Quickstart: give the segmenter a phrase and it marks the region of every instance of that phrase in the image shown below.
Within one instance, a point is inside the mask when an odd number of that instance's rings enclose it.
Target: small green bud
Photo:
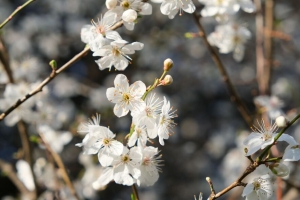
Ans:
[[[169,71],[173,66],[173,60],[169,58],[165,60],[164,63],[164,71]]]
[[[55,60],[51,60],[49,63],[50,67],[51,65],[52,70],[54,70],[54,72],[57,68],[57,64]]]
[[[194,33],[190,32],[186,32],[184,35],[185,38],[190,39],[194,38],[194,36],[195,38]]]

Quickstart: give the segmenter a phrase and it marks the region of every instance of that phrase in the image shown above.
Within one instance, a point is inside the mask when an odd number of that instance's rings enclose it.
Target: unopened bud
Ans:
[[[124,11],[122,17],[122,19],[126,22],[134,22],[137,18],[137,13],[136,11],[132,9],[127,9],[129,10]]]
[[[276,122],[277,126],[282,128],[287,126],[288,125],[288,121],[287,120],[284,116],[280,116],[276,118]]]
[[[165,60],[164,63],[164,71],[169,71],[173,66],[173,60],[169,58]]]
[[[57,68],[57,64],[55,60],[51,60],[49,63],[50,67],[51,65],[52,70],[54,70],[54,72]]]
[[[106,5],[107,9],[111,9],[115,8],[118,2],[117,0],[106,0]]]
[[[166,75],[163,80],[162,83],[163,81],[163,85],[169,85],[173,83],[173,79],[171,75]]]
[[[283,177],[288,176],[290,172],[289,167],[281,163],[276,163],[271,165],[270,164],[269,168],[276,176]]]
[[[206,181],[210,183],[211,181],[210,177],[206,177]]]

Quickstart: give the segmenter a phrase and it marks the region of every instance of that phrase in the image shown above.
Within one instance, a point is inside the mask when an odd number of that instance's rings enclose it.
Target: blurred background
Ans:
[[[47,97],[56,113],[55,118],[50,126],[58,131],[69,131],[73,136],[59,153],[82,198],[87,199],[120,200],[130,199],[131,188],[111,183],[102,191],[90,191],[82,186],[80,180],[88,169],[84,161],[93,157],[78,159],[82,149],[74,145],[81,142],[83,137],[77,133],[77,126],[96,113],[101,113],[101,126],[109,126],[121,142],[129,131],[131,120],[130,115],[119,119],[114,115],[112,109],[114,105],[108,101],[105,94],[108,87],[112,87],[115,76],[121,73],[126,75],[132,83],[140,79],[147,85],[151,85],[156,77],[160,77],[163,67],[163,61],[167,58],[173,59],[175,65],[169,73],[175,79],[172,85],[155,89],[155,93],[160,97],[167,96],[179,116],[174,121],[178,124],[174,129],[174,133],[162,148],[156,139],[152,145],[158,147],[163,155],[164,165],[158,181],[154,186],[138,188],[141,200],[157,200],[170,199],[174,200],[193,199],[193,195],[203,191],[205,200],[210,193],[209,187],[205,180],[207,176],[211,177],[216,191],[219,191],[236,179],[246,167],[248,162],[244,157],[242,141],[251,131],[230,99],[227,90],[215,65],[201,38],[188,39],[183,36],[187,32],[198,32],[193,16],[186,13],[171,20],[160,12],[160,4],[151,2],[154,14],[140,18],[133,31],[129,31],[122,27],[117,30],[124,39],[130,42],[138,41],[145,44],[144,49],[132,55],[132,64],[123,72],[112,70],[100,71],[91,52],[54,79],[47,87]],[[8,50],[14,74],[24,70],[21,80],[34,83],[47,77],[51,72],[49,61],[55,59],[60,67],[85,47],[80,38],[81,27],[107,11],[103,0],[57,0],[51,1],[37,0],[16,15],[1,31],[1,36]],[[298,0],[276,0],[275,5],[275,30],[289,37],[283,39],[274,37],[274,66],[272,76],[272,95],[276,95],[285,102],[284,112],[295,112],[300,106],[300,31],[300,4]],[[252,37],[246,44],[245,57],[241,63],[234,61],[231,53],[220,56],[240,96],[253,115],[257,112],[252,99],[257,95],[255,44],[255,15],[239,11],[236,16],[235,21],[245,26],[252,32]],[[22,158],[21,142],[17,125],[8,126],[3,120],[0,124],[0,159],[15,165],[18,159]],[[34,148],[33,155],[34,160],[47,165],[40,159],[49,156],[36,140],[38,136],[35,123],[26,125]],[[0,199],[18,198],[18,190],[3,172],[0,178]],[[0,23],[25,1],[16,0],[0,0]],[[207,33],[213,32],[217,23],[214,18],[203,18],[202,22]],[[241,189],[236,189],[219,199],[241,199]],[[0,71],[1,90],[0,97],[2,99],[7,79],[2,67]],[[300,140],[300,126],[296,125],[288,132]],[[45,181],[53,176],[48,174],[44,180],[40,180],[42,187],[46,191]],[[198,13],[202,7],[198,1],[194,1]],[[300,185],[300,174],[292,178]],[[97,156],[91,161],[97,168]],[[300,168],[297,162],[292,168]],[[89,179],[97,177],[96,172]],[[60,140],[58,135],[55,140]]]

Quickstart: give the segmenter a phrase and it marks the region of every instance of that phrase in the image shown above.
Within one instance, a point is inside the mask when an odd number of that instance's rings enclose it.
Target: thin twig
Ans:
[[[249,111],[248,110],[243,102],[239,96],[232,83],[224,66],[217,51],[212,47],[208,41],[205,31],[200,22],[200,18],[201,18],[195,11],[193,15],[195,20],[195,21],[199,30],[199,35],[202,37],[205,44],[207,48],[211,54],[212,58],[219,70],[222,76],[222,78],[229,92],[231,101],[235,103],[238,109],[245,121],[248,125],[250,128],[252,125],[252,118]]]
[[[274,139],[274,143],[265,148],[259,157],[257,157],[256,161],[252,163],[251,162],[245,171],[244,171],[242,175],[238,178],[230,185],[221,191],[216,194],[215,194],[214,190],[211,194],[209,198],[209,200],[213,200],[216,199],[225,194],[234,188],[238,186],[246,186],[246,184],[242,182],[243,179],[251,173],[260,165],[265,164],[265,161],[261,161],[264,156],[272,146],[285,131],[300,118],[300,114],[298,114],[291,122],[276,135]]]
[[[14,170],[12,165],[11,164],[4,161],[0,159],[0,169],[3,170],[1,171],[7,175],[7,176],[14,184],[20,192],[21,194],[30,196],[33,195],[29,193],[31,193],[20,180],[16,174],[16,172]],[[33,199],[32,197],[31,199]]]
[[[4,69],[5,73],[6,72],[9,82],[12,83],[14,82],[11,69],[10,67],[9,56],[7,49],[5,46],[4,42],[0,36],[0,61],[2,62]]]
[[[17,13],[31,3],[35,1],[36,0],[29,0],[22,5],[17,8],[2,24],[1,22],[0,29],[1,29],[14,17]]]
[[[79,200],[79,198],[74,187],[74,186],[71,181],[68,174],[64,164],[61,158],[58,153],[55,152],[51,147],[47,141],[48,140],[44,137],[43,133],[39,133],[39,134],[42,139],[45,146],[47,150],[52,156],[55,162],[58,166],[62,173],[62,177],[64,181],[69,188],[73,196],[78,200]]]
[[[257,80],[259,91],[260,94],[262,94],[261,91],[263,91],[264,75],[264,60],[263,41],[264,27],[263,22],[263,18],[261,6],[261,0],[254,0],[254,1],[256,8],[256,15],[255,19],[256,27],[256,56]]]
[[[32,174],[35,187],[35,189],[33,192],[37,198],[38,194],[39,188],[38,189],[37,180],[35,174],[33,170],[33,164],[32,151],[32,147],[29,140],[29,136],[26,124],[24,124],[26,123],[22,120],[18,122],[18,128],[22,144],[22,148],[24,152],[24,157],[28,164],[29,164],[30,168]]]
[[[65,64],[59,69],[55,71],[54,69],[51,74],[38,86],[33,90],[27,94],[23,97],[17,100],[13,105],[0,115],[0,121],[2,121],[6,116],[23,103],[30,98],[36,94],[42,91],[44,86],[45,86],[50,82],[59,74],[63,71],[65,70],[82,57],[89,51],[89,48],[85,48],[85,49],[75,56],[69,61]]]
[[[87,47],[85,49],[76,55],[70,60],[60,68],[57,70],[53,70],[51,74],[38,86],[33,90],[27,94],[23,97],[19,99],[10,107],[0,115],[0,121],[2,121],[6,116],[23,103],[30,98],[36,94],[42,91],[43,87],[47,85],[50,82],[59,74],[68,68],[88,53],[90,49],[91,48]],[[122,26],[123,25],[123,21],[122,20],[118,22],[115,25],[111,27],[111,30],[114,30]]]

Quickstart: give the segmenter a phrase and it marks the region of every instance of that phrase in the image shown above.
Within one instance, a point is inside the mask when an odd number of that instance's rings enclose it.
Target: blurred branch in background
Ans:
[[[250,113],[245,105],[239,96],[231,81],[229,76],[221,60],[219,55],[216,51],[210,44],[208,41],[206,33],[203,27],[200,22],[201,16],[199,15],[195,12],[193,15],[196,23],[199,30],[199,35],[202,37],[205,44],[211,55],[213,60],[218,68],[221,74],[223,80],[228,90],[230,96],[230,100],[235,103],[237,107],[243,118],[249,127],[253,126],[252,125],[252,118]]]
[[[264,34],[264,42],[265,58],[265,62],[264,66],[265,70],[264,77],[264,82],[260,92],[261,94],[265,94],[270,95],[270,87],[272,70],[273,60],[273,50],[274,52],[273,45],[273,39],[271,35],[269,34]],[[265,7],[265,25],[267,32],[272,32],[274,28],[274,0],[266,0]]]
[[[45,146],[47,150],[51,155],[53,158],[55,162],[59,168],[62,175],[62,177],[64,181],[69,188],[73,196],[78,200],[80,199],[77,194],[73,184],[71,180],[70,179],[64,164],[61,158],[58,153],[55,152],[48,143],[46,138],[44,137],[43,133],[39,133],[39,134],[42,139],[43,143]]]
[[[21,182],[16,173],[14,170],[12,165],[0,159],[0,168],[2,171],[14,184],[23,196],[25,196],[30,199],[34,199],[35,194],[29,191],[22,182]]]
[[[36,0],[29,0],[22,5],[17,8],[2,24],[1,22],[0,29],[1,29],[13,18],[16,14],[28,5],[35,1]]]
[[[6,116],[23,103],[30,98],[36,94],[42,91],[44,86],[45,86],[50,82],[59,74],[63,71],[67,69],[69,67],[74,63],[80,59],[84,56],[89,52],[89,48],[88,47],[86,48],[75,56],[69,61],[65,64],[59,69],[57,70],[53,69],[51,74],[39,85],[36,88],[26,95],[18,100],[18,101],[13,104],[15,105],[13,105],[0,115],[0,121],[2,121]]]

